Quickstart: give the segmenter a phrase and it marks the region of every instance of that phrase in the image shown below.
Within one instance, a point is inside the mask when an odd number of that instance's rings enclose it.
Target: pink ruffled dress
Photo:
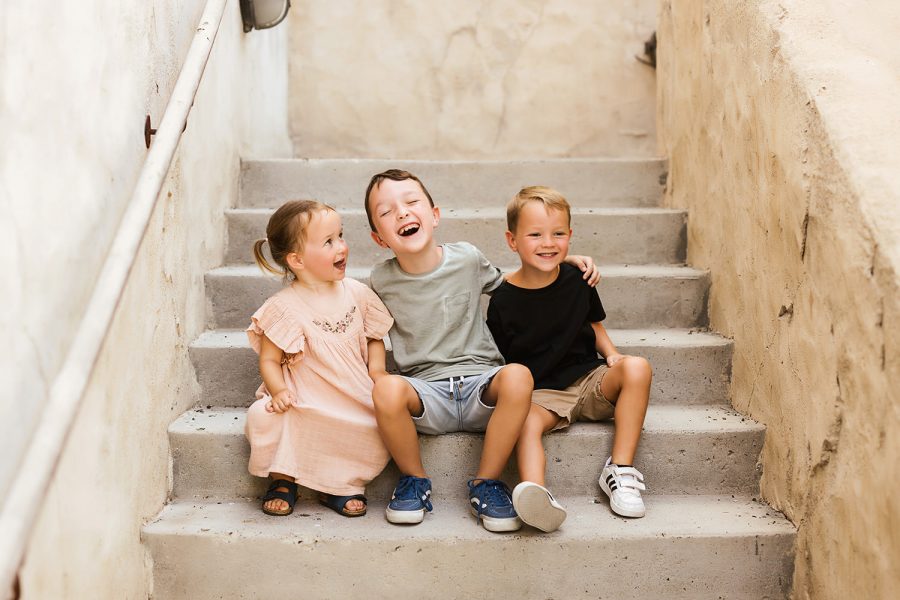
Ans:
[[[296,401],[293,407],[281,414],[267,412],[265,406],[271,397],[263,383],[255,394],[257,399],[248,410],[245,432],[251,447],[249,473],[264,478],[272,472],[293,476],[301,485],[334,495],[351,495],[363,493],[365,485],[382,471],[390,458],[377,430],[371,394],[373,385],[367,370],[367,339],[380,339],[386,335],[393,322],[388,310],[374,292],[356,280],[345,278],[343,302],[336,305],[330,314],[317,314],[304,302],[299,292],[288,286],[268,299],[253,316],[247,332],[251,346],[259,354],[263,334],[286,353],[283,369],[284,378]]]

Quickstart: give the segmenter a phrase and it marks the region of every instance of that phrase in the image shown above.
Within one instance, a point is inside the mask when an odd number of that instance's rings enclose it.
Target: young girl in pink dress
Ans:
[[[263,500],[262,511],[273,516],[292,513],[300,485],[320,491],[320,502],[346,517],[362,516],[367,510],[363,487],[383,469],[389,457],[377,430],[371,395],[373,385],[367,366],[370,358],[383,370],[385,350],[382,340],[394,322],[378,297],[366,285],[345,276],[349,247],[344,243],[340,216],[332,208],[315,201],[291,201],[278,208],[267,225],[267,239],[255,242],[254,255],[260,268],[285,276],[288,285],[268,299],[255,313],[247,330],[251,346],[259,355],[259,367],[263,382],[247,415],[246,434],[251,446],[249,470],[252,475],[273,479]],[[277,269],[264,258],[262,248],[267,241]]]

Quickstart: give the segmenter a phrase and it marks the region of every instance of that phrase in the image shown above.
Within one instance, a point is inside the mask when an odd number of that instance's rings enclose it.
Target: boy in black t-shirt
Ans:
[[[516,447],[521,482],[513,491],[513,503],[522,521],[544,531],[555,531],[567,516],[564,509],[543,485],[546,463],[541,437],[545,432],[563,428],[580,419],[595,421],[615,418],[615,436],[611,455],[602,469],[599,484],[610,500],[612,510],[622,516],[643,517],[645,510],[640,491],[645,489],[642,474],[632,466],[648,404],[652,373],[647,359],[619,354],[601,322],[606,316],[597,292],[584,282],[578,270],[562,262],[566,258],[571,235],[569,203],[557,191],[544,187],[523,188],[507,206],[507,243],[520,256],[521,266],[496,289],[489,304],[487,323],[506,362],[523,364],[529,368],[535,381],[531,407]]]

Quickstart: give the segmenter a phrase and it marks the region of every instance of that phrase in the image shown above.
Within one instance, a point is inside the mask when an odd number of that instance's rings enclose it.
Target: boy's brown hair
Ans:
[[[295,200],[287,202],[277,209],[270,218],[266,230],[266,238],[257,240],[253,246],[253,252],[256,263],[261,269],[283,277],[287,280],[295,278],[286,261],[286,257],[293,252],[302,254],[307,235],[307,229],[313,215],[321,211],[335,211],[332,207],[314,200]],[[280,270],[270,264],[263,253],[263,245],[268,242],[272,258]]]
[[[364,205],[369,224],[372,232],[377,232],[372,218],[371,209],[369,203],[369,197],[372,190],[381,184],[386,178],[394,181],[413,180],[417,182],[428,199],[432,208],[435,206],[432,197],[425,186],[420,179],[408,171],[396,169],[389,169],[372,177],[366,190],[364,201]]]
[[[523,207],[530,202],[541,202],[547,210],[553,209],[565,212],[569,228],[571,228],[571,208],[565,197],[553,188],[542,186],[532,186],[521,189],[507,205],[507,226],[510,233],[515,233],[520,213]]]

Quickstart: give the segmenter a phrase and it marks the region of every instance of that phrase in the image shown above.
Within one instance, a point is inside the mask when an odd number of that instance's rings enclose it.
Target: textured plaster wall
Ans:
[[[196,400],[195,378],[186,347],[206,326],[203,271],[221,263],[224,232],[223,209],[234,202],[241,156],[290,156],[291,149],[287,129],[287,28],[242,34],[237,0],[230,0],[216,44],[174,162],[67,445],[32,535],[21,575],[22,598],[147,598],[152,592],[148,557],[140,542],[140,525],[161,509],[170,488],[166,429],[170,421]],[[101,0],[85,3],[2,4],[0,11],[0,262],[4,275],[2,373],[0,428],[5,447],[0,480],[1,504],[76,329],[147,152],[143,138],[144,115],[159,123],[205,4],[202,0],[130,3]]]
[[[689,261],[712,272],[710,315],[712,327],[735,339],[732,395],[735,407],[767,425],[761,494],[799,526],[793,597],[805,599],[900,597],[900,483],[896,475],[900,457],[900,285],[900,180],[896,177],[900,158],[900,111],[896,110],[900,89],[900,5],[891,0],[858,3],[845,0],[751,0],[739,3],[692,0],[660,0],[658,113],[661,147],[671,160],[667,204],[689,208]]]
[[[333,1],[295,0],[291,11],[290,114],[295,154],[302,157],[358,157],[436,159],[520,158],[611,156],[651,156],[656,150],[653,69],[634,60],[655,28],[657,0],[618,0],[614,2],[586,2],[575,0],[462,0],[455,2],[420,2],[412,0]]]

